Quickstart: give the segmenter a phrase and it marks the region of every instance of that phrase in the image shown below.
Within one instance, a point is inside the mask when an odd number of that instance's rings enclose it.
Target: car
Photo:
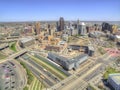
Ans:
[[[8,87],[5,87],[5,89],[8,89]]]
[[[10,82],[5,82],[5,84],[8,84]]]
[[[14,88],[14,86],[11,86],[11,88]]]
[[[10,68],[8,65],[7,68]]]
[[[16,68],[15,64],[9,61],[10,64],[15,68]]]
[[[6,68],[9,68],[9,65],[6,65]]]
[[[10,69],[9,71],[11,72],[14,71]]]
[[[13,76],[16,74],[12,73],[10,74]]]
[[[14,84],[16,82],[13,81],[12,83]]]
[[[2,67],[5,68],[4,64]]]

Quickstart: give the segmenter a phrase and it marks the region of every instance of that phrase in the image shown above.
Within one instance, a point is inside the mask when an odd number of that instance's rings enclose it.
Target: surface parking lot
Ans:
[[[7,62],[0,64],[0,90],[22,90],[23,84],[24,84],[24,80],[21,79],[21,75],[18,73],[20,72],[19,67],[12,62],[11,61],[7,61]],[[16,71],[19,70],[19,72]]]

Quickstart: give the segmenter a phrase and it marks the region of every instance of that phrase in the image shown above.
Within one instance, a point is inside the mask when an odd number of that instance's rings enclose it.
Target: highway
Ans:
[[[56,77],[58,76],[56,76],[47,70],[39,64],[35,62],[35,61],[30,58],[27,58],[27,59],[23,57],[27,55],[25,55],[21,57],[25,60],[26,60],[34,66],[40,70],[43,74],[47,75],[47,77],[51,78],[54,83],[61,81],[60,80],[60,79]]]
[[[29,69],[33,72],[33,74],[35,74],[36,77],[38,77],[38,79],[40,79],[40,81],[43,81],[44,83],[47,87],[53,86],[55,84],[55,81],[51,80],[51,77],[49,77],[49,75],[47,74],[47,71],[44,71],[43,68],[40,67],[39,65],[37,65],[35,62],[32,62],[32,60],[29,59],[28,60],[24,60],[24,59],[20,58],[20,61],[24,62],[28,68]],[[42,75],[43,77],[41,78]],[[47,75],[48,75],[48,76]]]
[[[18,52],[15,53],[9,56],[5,59],[2,59],[0,62],[1,63],[3,63],[9,60],[16,59],[14,58],[18,57],[24,53],[27,52],[28,47],[27,49],[23,49]]]

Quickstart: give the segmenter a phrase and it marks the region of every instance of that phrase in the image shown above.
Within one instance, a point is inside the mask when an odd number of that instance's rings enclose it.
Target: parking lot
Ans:
[[[106,48],[113,47],[115,44],[114,43],[100,39],[96,38],[92,39],[94,38],[91,39],[92,44],[97,45],[103,47],[108,47]]]
[[[0,64],[0,90],[22,90],[24,85],[25,85],[24,77],[21,77],[25,74],[21,75],[20,72],[22,71],[20,71],[18,66],[14,63],[10,61]],[[19,70],[19,72],[16,71]]]

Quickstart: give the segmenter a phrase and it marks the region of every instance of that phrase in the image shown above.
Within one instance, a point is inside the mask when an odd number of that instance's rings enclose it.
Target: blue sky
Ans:
[[[120,0],[0,0],[0,21],[33,21],[50,20],[59,20],[59,17],[64,17],[65,20],[77,20],[78,18],[81,20],[87,20],[112,21],[120,21]]]

